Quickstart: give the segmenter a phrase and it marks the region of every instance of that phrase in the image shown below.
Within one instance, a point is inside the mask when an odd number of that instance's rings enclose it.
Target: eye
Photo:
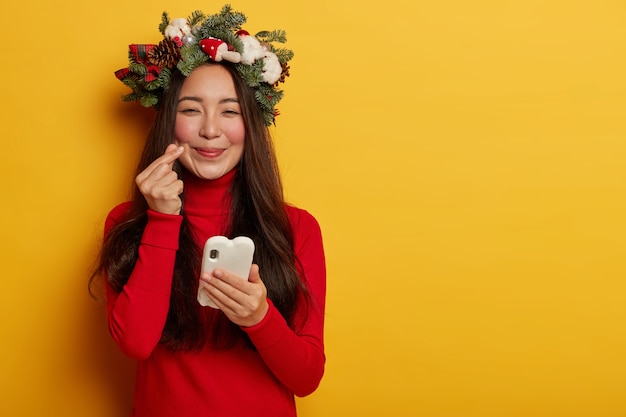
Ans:
[[[240,112],[234,109],[227,109],[223,111],[223,113],[225,116],[234,117],[240,115]]]
[[[178,112],[186,114],[192,114],[200,112],[197,109],[193,108],[182,108],[178,110]]]

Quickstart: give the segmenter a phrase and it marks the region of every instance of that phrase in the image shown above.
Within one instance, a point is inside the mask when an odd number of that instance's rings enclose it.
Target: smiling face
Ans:
[[[245,134],[245,128],[240,105],[230,72],[220,65],[202,65],[194,70],[185,80],[179,94],[174,132],[176,144],[184,147],[184,151],[178,160],[189,172],[203,179],[217,179],[232,170],[239,162],[243,154]]]

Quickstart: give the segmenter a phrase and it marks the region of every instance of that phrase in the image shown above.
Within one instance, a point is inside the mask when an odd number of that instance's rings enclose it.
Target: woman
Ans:
[[[244,17],[225,6],[219,14],[207,17],[195,11],[186,23],[163,16],[164,40],[175,42],[178,34],[187,40],[171,58],[156,66],[154,48],[148,50],[146,68],[155,73],[150,80],[132,57],[130,67],[117,76],[133,89],[132,98],[157,107],[157,115],[138,166],[133,199],[114,208],[107,218],[99,269],[105,277],[109,330],[122,352],[138,361],[133,416],[296,416],[294,397],[308,395],[316,389],[324,372],[323,324],[325,297],[325,267],[321,233],[316,220],[307,212],[284,203],[274,151],[267,126],[275,117],[274,105],[282,95],[276,85],[289,73],[286,61],[292,57],[266,43],[264,55],[251,63],[241,63],[257,40],[240,30]],[[218,235],[251,237],[255,244],[254,264],[246,281],[219,268],[211,274],[200,274],[202,247],[207,238]],[[203,49],[204,39],[216,39],[215,33],[229,39],[230,62]],[[274,59],[280,61],[281,70],[276,81],[270,79],[258,82]],[[220,308],[202,307],[195,297],[200,289]],[[206,52],[209,59],[197,59],[193,49]],[[145,86],[156,80],[163,84],[162,90]],[[250,68],[258,72],[251,83]],[[197,65],[184,65],[195,59]]]

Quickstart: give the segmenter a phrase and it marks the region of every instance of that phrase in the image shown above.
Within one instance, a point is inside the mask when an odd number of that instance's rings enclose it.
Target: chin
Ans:
[[[200,171],[195,175],[202,179],[209,180],[214,180],[218,179],[227,174],[231,170],[212,170],[208,171]]]

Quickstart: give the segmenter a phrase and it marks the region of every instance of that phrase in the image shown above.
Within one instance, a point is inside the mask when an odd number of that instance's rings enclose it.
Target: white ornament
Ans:
[[[176,38],[183,39],[184,36],[191,33],[191,29],[187,22],[186,18],[177,18],[171,20],[169,24],[166,28],[164,32],[165,37],[169,39],[174,39]]]
[[[196,43],[196,39],[194,35],[189,34],[183,36],[182,39],[183,44],[187,45],[191,45]]]
[[[241,55],[241,63],[247,65],[251,65],[257,60],[262,58],[264,53],[263,49],[259,41],[254,37],[246,34],[239,36],[243,44],[243,49]]]
[[[269,84],[273,84],[277,82],[280,78],[282,72],[282,68],[278,58],[274,53],[270,52],[266,52],[263,58],[263,80]]]

